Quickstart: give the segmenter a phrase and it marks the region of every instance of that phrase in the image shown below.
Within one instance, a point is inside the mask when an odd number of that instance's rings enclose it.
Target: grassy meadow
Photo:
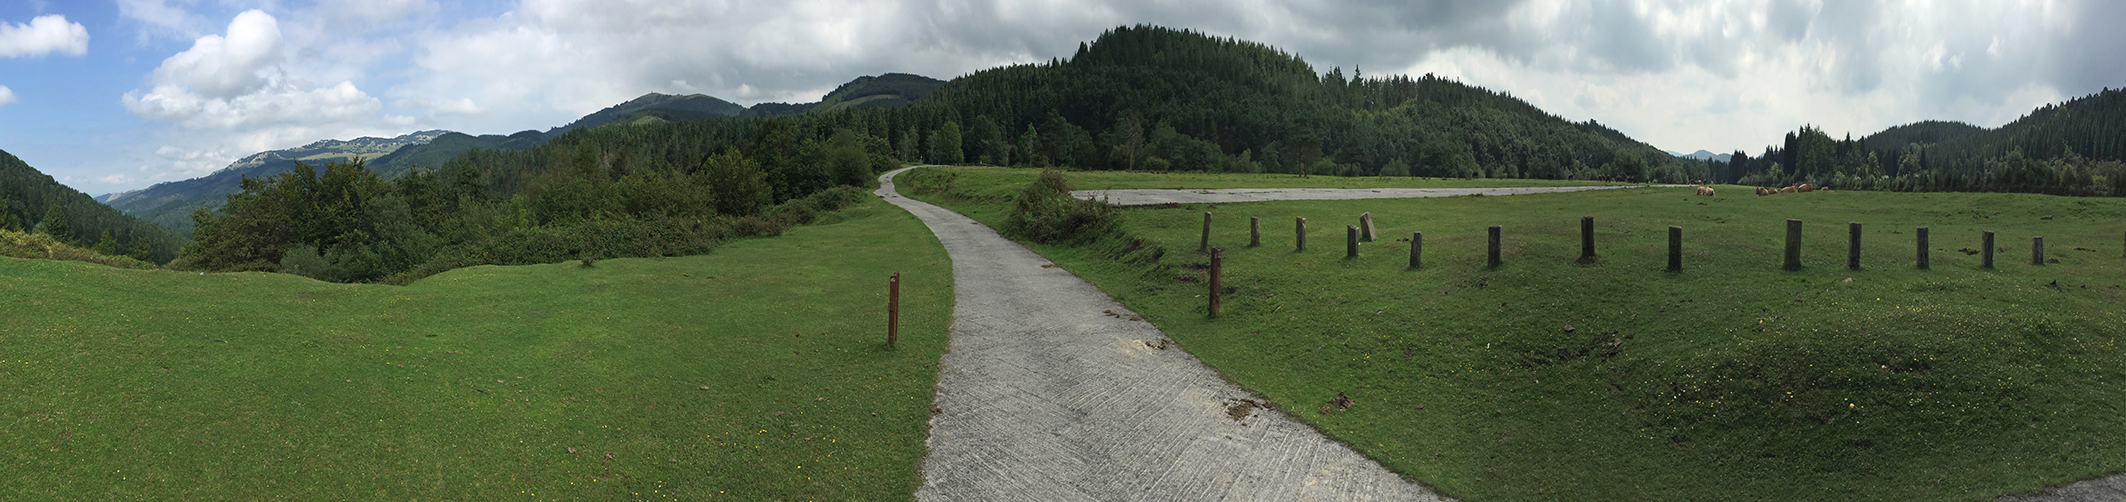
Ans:
[[[1720,186],[1716,197],[1694,197],[1692,188],[1643,188],[1562,194],[1344,201],[1299,201],[1125,209],[1120,237],[1082,246],[1032,246],[1141,313],[1221,374],[1398,472],[1466,500],[1981,500],[2126,470],[2126,297],[2125,200],[2002,194],[1823,192],[1756,197],[1746,187]],[[951,167],[950,174],[910,172],[952,192],[922,196],[999,227],[1010,205],[1000,198],[1034,179],[1036,171]],[[1426,185],[1440,181],[1071,172],[1075,188]],[[1213,245],[1225,248],[1223,315],[1207,319],[1202,281],[1208,255],[1195,252],[1204,211],[1214,213]],[[1371,211],[1383,236],[1346,260],[1343,230]],[[1802,270],[1780,269],[1787,218],[1805,220]],[[1594,216],[1599,261],[1579,265],[1579,219]],[[1862,269],[1844,268],[1848,221],[1864,223]],[[1684,227],[1684,272],[1665,272],[1669,225]],[[1997,268],[1985,271],[1974,253],[1983,230],[1998,232]],[[1485,229],[1504,226],[1504,265],[1487,267]],[[1914,228],[1930,226],[1932,269],[1915,269]],[[1406,269],[1412,231],[1424,231],[1424,267]],[[1309,218],[1309,250],[1293,251],[1293,218]],[[2045,236],[2049,265],[2029,264],[2032,236]],[[1247,247],[1249,216],[1263,218],[1263,245]],[[1356,403],[1343,411],[1326,405],[1341,394]]]
[[[938,361],[945,344],[952,300],[948,257],[919,220],[875,198],[779,237],[729,242],[709,255],[512,267],[483,266],[451,271],[405,286],[331,284],[280,273],[207,274],[119,269],[76,262],[0,258],[0,463],[0,494],[47,500],[189,499],[638,500],[869,500],[910,498],[916,486]],[[902,272],[903,331],[897,348],[883,346],[887,275]]]

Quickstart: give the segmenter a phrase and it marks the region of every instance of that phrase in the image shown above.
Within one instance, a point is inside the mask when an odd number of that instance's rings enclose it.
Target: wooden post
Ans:
[[[1985,231],[1982,235],[1982,268],[1990,269],[1994,268],[1994,260],[1995,238],[1994,232],[1990,231]]]
[[[1374,242],[1377,238],[1377,234],[1369,211],[1361,214],[1360,219],[1360,228],[1362,240],[1366,242]]]
[[[1928,235],[1929,227],[1918,227],[1916,231],[1917,249],[1917,268],[1922,269],[1928,269],[1930,266],[1930,261]]]
[[[1358,249],[1360,236],[1360,232],[1356,226],[1347,226],[1347,258],[1357,258],[1359,254]]]
[[[1801,220],[1790,218],[1787,222],[1786,241],[1783,267],[1788,270],[1797,270],[1801,267],[1800,260],[1802,225]]]
[[[1295,221],[1296,247],[1296,251],[1304,251],[1306,248],[1306,228],[1305,223],[1306,221],[1304,217],[1297,217]]]
[[[1254,217],[1250,216],[1250,243],[1249,247],[1259,247],[1260,243],[1259,217]]]
[[[2043,236],[2033,237],[2032,246],[2032,264],[2040,266],[2045,265]]]
[[[1212,213],[1206,211],[1203,216],[1202,235],[1199,247],[1199,251],[1205,251],[1209,249],[1208,242],[1211,233]]]
[[[1594,221],[1592,216],[1584,216],[1581,220],[1582,240],[1582,253],[1579,260],[1583,263],[1590,263],[1596,260],[1596,256],[1594,240]]]
[[[1847,260],[1847,267],[1851,270],[1856,270],[1860,269],[1861,246],[1862,224],[1858,222],[1849,222],[1849,246]]]
[[[894,273],[889,280],[889,309],[888,345],[892,346],[897,342],[898,320],[899,273]]]
[[[1417,269],[1421,267],[1422,232],[1414,232],[1411,241],[1409,264],[1409,269]]]
[[[1489,266],[1496,267],[1502,263],[1501,256],[1501,239],[1502,227],[1494,225],[1489,228],[1488,261]]]
[[[1209,277],[1209,295],[1208,312],[1209,316],[1214,317],[1220,313],[1222,288],[1221,284],[1222,268],[1222,249],[1212,247]]]
[[[1668,271],[1675,272],[1680,272],[1682,269],[1682,227],[1673,225],[1669,227]]]

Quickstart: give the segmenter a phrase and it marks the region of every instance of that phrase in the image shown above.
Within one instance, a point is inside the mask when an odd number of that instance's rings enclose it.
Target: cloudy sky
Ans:
[[[1594,119],[1669,151],[1757,151],[1803,123],[1860,135],[1902,123],[1941,118],[1996,128],[2040,105],[2126,85],[2126,31],[2103,23],[2126,20],[2126,1],[1527,0],[1523,1],[1371,0],[903,0],[676,1],[664,0],[8,0],[0,3],[0,147],[85,193],[98,194],[205,175],[244,155],[316,141],[446,129],[478,134],[550,128],[645,93],[705,93],[746,105],[766,101],[810,101],[855,76],[904,71],[946,79],[992,66],[1070,56],[1078,44],[1120,24],[1157,24],[1264,42],[1301,56],[1322,72],[1336,66],[1370,75],[1431,73],[1510,93],[1569,120]]]

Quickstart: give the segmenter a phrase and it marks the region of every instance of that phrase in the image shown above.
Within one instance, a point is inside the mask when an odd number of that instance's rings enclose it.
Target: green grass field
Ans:
[[[1466,500],[1978,500],[2126,470],[2126,311],[2126,258],[2121,258],[2126,201],[2001,194],[1826,192],[1756,197],[1744,187],[1722,186],[1718,197],[1696,197],[1690,188],[1648,188],[1563,194],[1392,200],[1279,202],[1125,210],[1122,231],[1146,244],[1116,260],[1111,244],[1033,247],[1135,309],[1225,376],[1265,396],[1279,408],[1410,477]],[[1009,205],[992,197],[1012,193],[1036,172],[954,168],[956,197],[923,196],[998,227]],[[1198,239],[1203,211],[1215,213],[1213,245],[1226,248],[1224,315],[1207,320]],[[1142,187],[1330,186],[1369,180],[1143,175]],[[1344,258],[1344,227],[1370,210],[1384,235],[1354,260]],[[1784,220],[1806,221],[1802,271],[1780,270]],[[1863,270],[1844,269],[1846,222],[1865,223]],[[1580,216],[1596,217],[1599,262],[1578,265]],[[1665,273],[1667,226],[1684,227],[1685,271]],[[1998,232],[1998,268],[1984,271],[1971,254],[1984,230]],[[1072,173],[1079,189],[1132,185],[1127,173]],[[1915,270],[1913,232],[1931,226],[1932,270]],[[1504,226],[1504,265],[1487,268],[1485,228]],[[1425,268],[1407,271],[1408,237],[1424,231]],[[1298,215],[1310,220],[1310,250],[1293,252],[1291,230]],[[2030,237],[2042,235],[2054,264],[2030,265]],[[1247,248],[1247,217],[1263,218],[1263,247]],[[1356,403],[1346,411],[1323,408],[1341,392]]]
[[[627,499],[842,500],[907,499],[916,488],[932,393],[951,312],[950,264],[943,250],[919,220],[880,201],[869,200],[839,214],[838,222],[792,229],[781,237],[731,242],[706,256],[511,267],[477,267],[440,274],[406,287],[328,284],[276,273],[207,274],[117,269],[84,263],[0,258],[0,464],[0,498],[71,500]],[[894,272],[904,273],[902,336],[895,349],[883,347],[887,277]]]

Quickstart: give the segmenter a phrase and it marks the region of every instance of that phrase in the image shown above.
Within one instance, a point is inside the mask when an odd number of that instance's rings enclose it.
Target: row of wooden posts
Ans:
[[[1210,247],[1212,213],[1205,212],[1199,251],[1209,251],[1211,259],[1209,283],[1208,312],[1214,316],[1220,312],[1222,249]],[[1790,218],[1787,222],[1783,269],[1792,270],[1800,269],[1802,221]],[[1358,225],[1347,225],[1347,258],[1359,257],[1359,241],[1374,241],[1375,233],[1370,213],[1362,213]],[[1678,272],[1682,270],[1682,227],[1669,226],[1667,271]],[[1861,265],[1861,245],[1862,223],[1850,222],[1846,268],[1857,270]],[[1586,216],[1581,219],[1582,245],[1580,263],[1589,263],[1596,259],[1593,216]],[[1502,226],[1488,227],[1488,265],[1495,267],[1502,263],[1501,250]],[[1917,227],[1916,238],[1917,251],[1916,266],[1921,269],[1930,268],[1928,227]],[[1982,233],[1982,268],[1994,268],[1995,234],[1991,230]],[[1417,269],[1422,267],[1422,232],[1412,232],[1408,268]],[[1306,217],[1297,217],[1295,221],[1295,245],[1297,251],[1305,251],[1307,243]],[[2031,264],[2045,265],[2043,236],[2032,238]],[[1261,243],[1260,218],[1250,217],[1250,247],[1259,247]]]

